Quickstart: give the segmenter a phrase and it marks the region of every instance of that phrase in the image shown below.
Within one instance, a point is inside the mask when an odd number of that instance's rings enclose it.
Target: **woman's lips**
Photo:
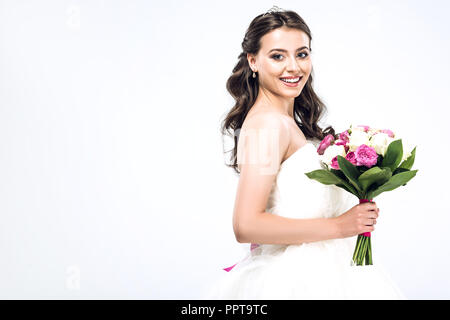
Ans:
[[[303,76],[300,76],[298,81],[293,83],[291,82],[286,82],[282,80],[281,79],[286,79],[284,78],[280,78],[280,80],[284,84],[289,87],[297,87],[301,80],[302,80]],[[290,77],[291,79],[296,77]],[[287,79],[289,79],[288,77]]]

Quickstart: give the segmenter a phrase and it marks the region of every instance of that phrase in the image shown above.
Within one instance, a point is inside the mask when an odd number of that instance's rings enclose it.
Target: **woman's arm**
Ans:
[[[311,242],[332,239],[340,237],[340,232],[335,218],[325,218],[303,219],[288,218],[276,215],[269,212],[265,212],[256,214],[252,218],[245,222],[236,223],[234,232],[238,242],[243,243],[274,244],[300,244],[306,242]]]
[[[233,221],[233,228],[237,241],[243,243],[297,244],[335,238],[339,237],[338,222],[332,218],[300,219],[282,217],[265,211],[270,192],[279,170],[281,161],[286,157],[290,141],[290,132],[288,127],[281,116],[274,114],[261,114],[248,119],[239,136],[237,160],[240,170],[240,175],[235,202]]]

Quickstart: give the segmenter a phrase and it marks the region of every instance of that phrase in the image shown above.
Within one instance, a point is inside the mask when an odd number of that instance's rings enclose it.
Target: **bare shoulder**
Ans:
[[[258,111],[256,112],[247,114],[242,127],[251,125],[252,126],[259,125],[262,127],[267,126],[271,126],[271,127],[275,126],[280,125],[283,123],[287,123],[286,118],[286,116],[274,111]]]
[[[280,130],[284,128],[288,128],[288,122],[287,117],[277,112],[271,111],[259,111],[261,112],[256,112],[252,114],[248,114],[244,121],[242,128],[257,128],[261,129],[268,128],[279,128]]]
[[[238,149],[238,163],[242,164],[247,163],[247,164],[262,165],[269,162],[277,169],[285,157],[289,147],[290,141],[290,131],[288,122],[285,116],[276,112],[259,112],[247,116],[243,124],[239,134]]]

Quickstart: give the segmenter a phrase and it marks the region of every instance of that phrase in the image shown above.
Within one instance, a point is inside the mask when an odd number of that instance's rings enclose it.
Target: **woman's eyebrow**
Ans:
[[[287,52],[287,50],[278,48],[273,48],[275,49],[271,49],[268,53],[273,52],[271,51],[276,51]],[[306,46],[304,46],[299,48],[295,51],[299,51],[303,49],[308,49],[308,50],[310,49]]]

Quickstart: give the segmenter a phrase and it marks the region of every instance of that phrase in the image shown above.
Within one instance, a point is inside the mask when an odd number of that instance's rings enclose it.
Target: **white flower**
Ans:
[[[368,145],[374,148],[376,152],[384,157],[384,156],[389,145],[394,139],[390,137],[389,136],[388,134],[380,132],[371,137],[371,138]]]
[[[403,162],[404,161],[411,155],[411,151],[406,151],[408,152],[404,152],[403,156],[401,161]]]
[[[331,145],[325,150],[323,155],[321,156],[321,160],[329,166],[330,166],[333,158],[338,155],[345,157],[346,155],[345,149],[343,145]]]
[[[379,132],[379,129],[374,128],[370,128],[368,132],[369,136],[373,136],[375,133]]]
[[[358,129],[354,129],[350,135],[349,137],[349,141],[347,145],[349,146],[349,151],[355,151],[360,145],[364,144],[368,145],[369,141],[369,137],[370,137],[368,133],[364,132],[364,129],[360,130]]]
[[[403,152],[403,156],[401,161],[403,161],[407,159],[411,154],[412,149],[413,149],[408,142],[403,139],[402,140]]]

